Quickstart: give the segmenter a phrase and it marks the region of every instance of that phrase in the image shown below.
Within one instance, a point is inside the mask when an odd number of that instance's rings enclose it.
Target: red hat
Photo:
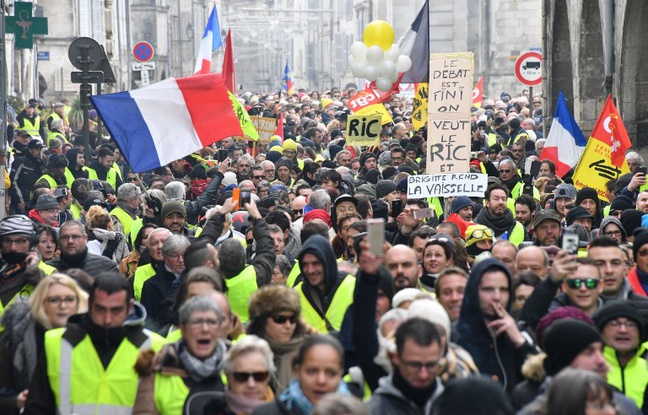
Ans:
[[[327,223],[328,227],[332,227],[332,223],[330,215],[325,210],[321,209],[313,209],[304,215],[303,222],[305,224],[315,219],[320,219]]]

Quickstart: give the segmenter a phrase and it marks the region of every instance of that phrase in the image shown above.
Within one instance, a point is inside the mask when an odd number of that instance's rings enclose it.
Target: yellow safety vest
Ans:
[[[133,281],[133,285],[134,297],[137,301],[141,300],[142,291],[144,283],[151,278],[156,274],[156,270],[154,269],[153,265],[149,263],[138,267],[134,275]]]
[[[644,343],[639,345],[638,349],[635,354],[626,365],[625,367],[621,368],[617,359],[616,352],[614,349],[608,346],[604,346],[603,355],[611,368],[607,375],[607,382],[618,389],[625,395],[636,403],[639,408],[642,408],[644,403],[644,395],[648,382],[648,368],[647,353],[648,343]]]
[[[29,134],[33,137],[39,138],[43,139],[40,136],[40,123],[41,121],[39,116],[38,115],[35,119],[35,124],[32,124],[32,122],[26,118],[23,118],[24,125],[19,129],[21,129]]]
[[[324,334],[329,332],[327,320],[333,330],[340,330],[345,314],[348,308],[353,302],[353,297],[355,286],[355,277],[351,275],[347,275],[334,294],[331,302],[323,318],[320,314],[307,299],[303,292],[303,282],[300,282],[295,288],[301,296],[302,317],[315,329]]]
[[[29,299],[35,288],[31,283],[27,283],[19,292],[15,294],[13,298],[4,306],[0,301],[0,317],[4,313],[7,308],[17,301],[26,301]],[[4,331],[4,326],[0,325],[0,332]]]
[[[106,370],[88,334],[75,347],[64,338],[66,327],[46,331],[45,338],[45,349],[47,364],[47,373],[55,400],[58,414],[70,414],[83,415],[87,414],[126,415],[131,414],[135,402],[139,381],[139,376],[133,367],[140,352],[148,349],[159,350],[165,341],[159,335],[146,331],[148,338],[139,348],[127,339],[122,340]]]
[[[50,175],[49,174],[45,174],[41,176],[35,183],[37,183],[44,179],[46,180],[51,190],[52,189],[56,189],[56,188],[58,184],[54,178]]]
[[[154,388],[153,397],[156,408],[159,414],[164,415],[182,414],[185,401],[189,394],[189,390],[181,376],[173,375],[167,375],[156,373],[154,383]]]
[[[75,201],[71,204],[70,209],[71,214],[72,212],[73,217],[75,220],[79,220],[81,215],[82,207],[80,207],[77,201]]]
[[[253,265],[249,265],[237,275],[231,278],[226,278],[225,281],[227,288],[227,296],[229,300],[232,311],[240,317],[242,323],[249,321],[248,305],[249,299],[258,288],[255,269]]]
[[[524,227],[521,223],[517,222],[513,230],[509,236],[509,241],[517,247],[518,246],[523,242],[524,242],[524,236],[525,232]]]
[[[113,188],[116,192],[117,188],[116,184],[117,182],[117,172],[114,168],[110,168],[107,172],[106,178],[106,182],[108,182]]]
[[[135,240],[140,230],[143,226],[143,219],[141,218],[137,218],[139,219],[134,220],[131,226],[130,239],[130,244],[133,249],[137,249],[137,247],[135,247]],[[195,237],[198,237],[199,235],[194,234]]]
[[[298,277],[299,277],[301,273],[300,266],[298,261],[295,261],[295,264],[292,269],[286,281],[287,286],[292,288],[296,286],[296,281]]]
[[[38,265],[38,268],[46,274],[44,275],[50,275],[55,272],[57,272],[57,270],[56,268],[52,266],[47,264],[41,260]]]
[[[115,162],[114,162],[111,168],[111,169],[115,170],[116,173],[119,178],[123,180],[121,169],[120,169],[118,164]],[[115,190],[117,190],[116,188]]]
[[[130,214],[120,207],[116,207],[110,212],[112,216],[116,217],[122,225],[124,231],[124,235],[128,237],[133,227],[133,223],[138,219],[133,219]]]
[[[66,183],[69,189],[70,188],[71,188],[75,178],[68,166],[65,170]],[[81,169],[88,172],[88,179],[91,180],[98,180],[98,178],[95,170],[85,166]]]
[[[61,133],[57,130],[55,131],[50,131],[47,136],[46,142],[46,146],[49,147],[50,145],[50,141],[52,138],[56,138],[60,139],[63,144],[68,143],[68,141],[66,137]]]

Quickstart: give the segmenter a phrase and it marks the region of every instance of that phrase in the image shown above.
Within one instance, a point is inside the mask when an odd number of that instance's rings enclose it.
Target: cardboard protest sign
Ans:
[[[271,138],[275,131],[277,122],[277,118],[254,116],[249,117],[259,134],[258,143],[265,144],[269,143]]]
[[[408,198],[423,198],[443,196],[459,196],[478,197],[483,198],[488,185],[488,176],[485,174],[469,173],[454,173],[450,174],[420,175],[413,175],[408,177],[408,184],[407,188]]]
[[[428,99],[428,124],[427,173],[464,173],[469,171],[470,149],[470,109],[472,105],[473,75],[473,53],[431,53]]]
[[[381,121],[381,115],[352,115],[347,118],[346,142],[349,146],[375,146],[380,145]]]

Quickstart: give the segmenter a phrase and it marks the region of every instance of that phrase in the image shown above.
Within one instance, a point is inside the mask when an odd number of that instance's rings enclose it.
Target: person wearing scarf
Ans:
[[[496,238],[500,240],[505,231],[510,236],[517,223],[512,213],[507,206],[507,192],[505,187],[501,185],[493,185],[487,189],[485,201],[485,208],[481,209],[474,222],[485,226],[493,230]]]

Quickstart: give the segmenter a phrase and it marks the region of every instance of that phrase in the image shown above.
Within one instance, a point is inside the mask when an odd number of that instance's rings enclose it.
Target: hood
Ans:
[[[93,228],[92,231],[97,239],[101,240],[99,241],[114,240],[117,236],[117,235],[114,231],[110,231],[100,228]]]
[[[606,216],[601,222],[601,224],[599,228],[598,236],[604,236],[605,228],[605,227],[611,223],[615,224],[621,229],[622,235],[622,242],[626,242],[627,238],[627,234],[620,220],[613,216]]]
[[[77,159],[77,156],[80,150],[77,148],[73,147],[66,152],[65,155],[68,161],[68,165],[71,171],[76,169],[75,168]]]
[[[298,257],[299,264],[302,269],[302,261],[305,254],[312,254],[321,260],[324,265],[325,269],[326,292],[324,294],[328,295],[335,286],[338,278],[338,268],[334,252],[331,243],[325,238],[320,235],[315,235],[308,239],[308,241],[303,245]],[[304,277],[304,283],[308,285],[308,280]]]
[[[145,321],[147,317],[147,312],[143,305],[136,301],[134,305],[133,310],[129,316],[126,319],[123,324],[123,326],[127,326],[131,327],[138,326],[144,326]]]
[[[478,292],[483,273],[487,270],[494,269],[504,272],[507,277],[509,284],[509,300],[506,306],[506,310],[510,311],[514,299],[512,277],[507,267],[500,261],[493,258],[489,258],[478,263],[472,268],[466,288],[460,315],[465,317],[465,319],[472,318],[477,318],[482,321]],[[460,316],[459,324],[461,324],[462,319]]]

